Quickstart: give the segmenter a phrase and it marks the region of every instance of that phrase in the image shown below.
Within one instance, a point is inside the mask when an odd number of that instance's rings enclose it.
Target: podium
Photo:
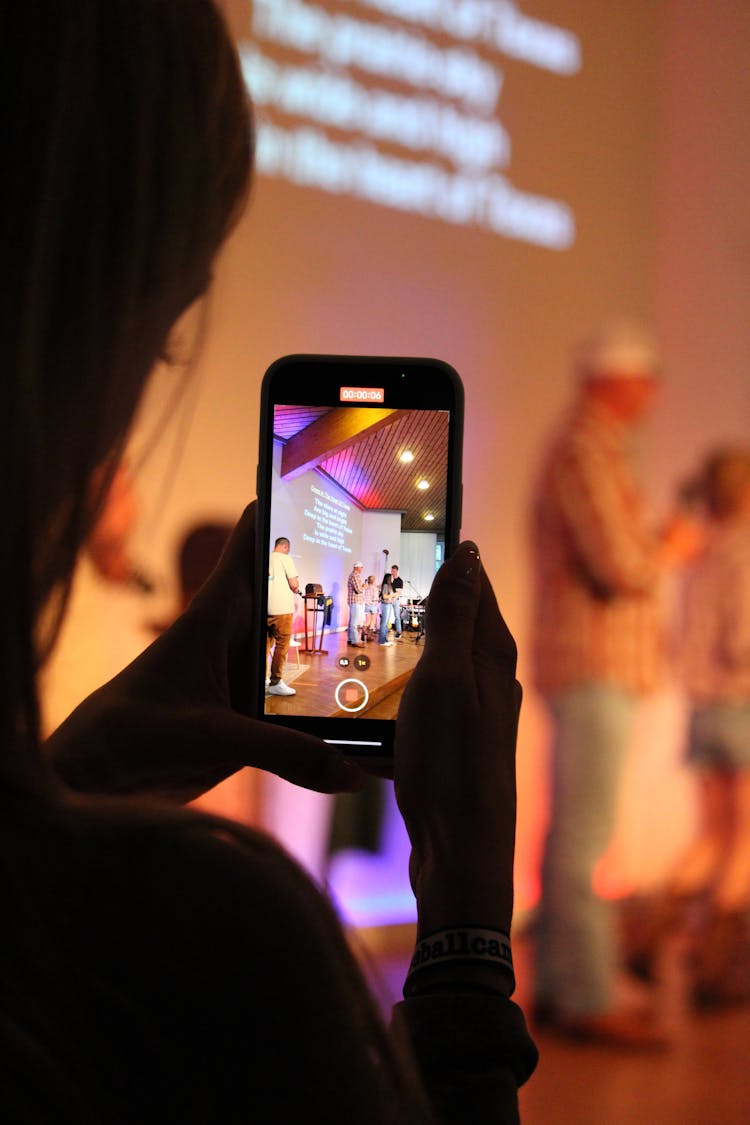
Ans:
[[[327,655],[327,650],[323,649],[323,644],[325,625],[326,606],[327,598],[321,593],[306,593],[303,595],[304,605],[305,633],[305,646],[303,650],[306,654],[315,655]]]

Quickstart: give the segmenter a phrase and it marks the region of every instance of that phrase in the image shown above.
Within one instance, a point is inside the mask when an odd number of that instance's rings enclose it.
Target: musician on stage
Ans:
[[[402,625],[401,621],[400,604],[401,592],[404,586],[403,579],[399,577],[399,567],[395,564],[390,567],[390,574],[386,571],[381,588],[388,583],[391,589],[393,595],[392,599],[394,624],[397,639],[401,639]]]

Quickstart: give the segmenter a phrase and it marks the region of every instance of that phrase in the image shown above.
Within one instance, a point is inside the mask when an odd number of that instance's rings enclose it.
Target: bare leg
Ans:
[[[713,906],[704,931],[696,935],[693,963],[692,1002],[699,1009],[713,1009],[746,1002],[750,999],[750,951],[745,913],[750,903],[750,770],[721,775],[724,788],[724,819],[726,845],[722,864],[717,874],[713,894]]]
[[[699,825],[697,837],[680,858],[661,892],[639,904],[632,918],[624,917],[624,942],[626,961],[631,972],[644,981],[653,982],[658,974],[659,951],[666,935],[674,929],[682,929],[687,920],[687,907],[694,897],[713,894],[716,882],[724,869],[729,851],[730,834],[728,824],[730,800],[727,776],[717,770],[703,770],[698,774],[699,794]]]
[[[670,883],[670,893],[679,896],[687,896],[711,887],[725,864],[731,841],[731,824],[732,786],[730,777],[720,771],[704,771],[699,775],[700,797],[700,835],[680,861]]]
[[[737,772],[731,779],[732,815],[728,817],[731,833],[728,852],[724,867],[718,879],[715,894],[716,907],[721,911],[728,912],[745,909],[750,903],[750,770],[746,769]]]

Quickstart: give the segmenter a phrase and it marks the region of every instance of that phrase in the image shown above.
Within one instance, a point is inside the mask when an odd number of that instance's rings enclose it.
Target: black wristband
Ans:
[[[428,976],[441,988],[449,986],[443,966],[455,967],[456,971],[450,978],[454,985],[463,984],[472,990],[512,994],[515,987],[515,981],[509,935],[501,931],[475,926],[457,926],[438,931],[421,939],[417,944],[406,979],[403,992],[405,997],[415,994],[428,986]],[[482,969],[482,976],[479,980],[470,971],[462,983],[460,966]],[[494,987],[489,981],[486,970],[497,974],[498,986]],[[435,973],[426,971],[439,969],[438,980]],[[510,976],[510,991],[507,985]]]

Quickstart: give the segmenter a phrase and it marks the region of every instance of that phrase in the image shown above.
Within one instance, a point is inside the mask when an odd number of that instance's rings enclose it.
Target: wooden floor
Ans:
[[[381,646],[375,641],[369,641],[364,649],[348,646],[346,631],[323,635],[323,653],[307,653],[303,647],[299,647],[300,673],[296,675],[296,658],[291,649],[286,666],[293,674],[288,678],[297,695],[288,697],[266,696],[266,713],[285,715],[308,715],[339,717],[353,714],[342,709],[342,696],[335,693],[341,682],[349,678],[359,680],[367,688],[367,702],[353,717],[394,718],[402,691],[423,650],[423,641],[417,642],[418,633],[404,630],[401,641],[393,641],[392,646]],[[353,706],[364,697],[355,685]],[[367,667],[357,667],[363,657]],[[341,660],[349,660],[348,666],[342,667]],[[394,634],[392,630],[388,636],[393,640]]]
[[[569,1044],[546,1034],[534,1033],[540,1052],[540,1065],[520,1096],[523,1125],[750,1125],[750,1007],[725,1013],[699,1016],[687,1011],[684,999],[684,979],[677,959],[667,969],[658,1002],[673,1037],[673,1046],[664,1055],[640,1056],[597,1047]],[[401,995],[401,988],[413,945],[413,936],[408,927],[403,927],[396,948],[366,939],[373,958],[369,971],[385,1012]],[[531,958],[528,938],[513,938],[518,984],[516,998],[528,1014],[531,983]]]

